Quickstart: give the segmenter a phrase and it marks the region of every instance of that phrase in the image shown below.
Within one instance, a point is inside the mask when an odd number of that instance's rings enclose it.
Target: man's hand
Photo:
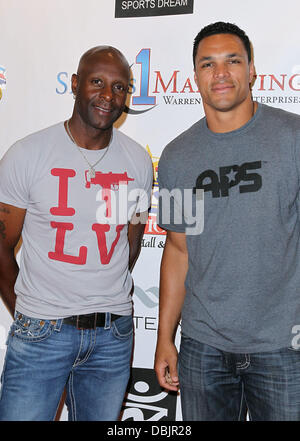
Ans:
[[[155,364],[154,366],[156,373],[158,381],[161,387],[171,391],[178,391],[179,385],[178,375],[177,370],[177,363],[178,353],[176,347],[172,342],[168,343],[164,343],[160,342],[157,346],[155,358]]]
[[[155,370],[160,385],[168,390],[177,391],[179,387],[177,368],[178,353],[174,343],[177,328],[185,296],[185,288],[184,284],[188,267],[188,254],[186,244],[186,238],[184,233],[179,233],[168,231],[161,264],[160,287],[159,314],[158,336],[155,363]]]

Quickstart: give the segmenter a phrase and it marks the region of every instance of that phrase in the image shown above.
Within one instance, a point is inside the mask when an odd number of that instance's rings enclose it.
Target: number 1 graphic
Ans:
[[[150,66],[150,49],[142,49],[136,58],[136,63],[141,65],[140,96],[136,96],[132,98],[132,105],[156,105],[156,97],[149,96],[149,88]]]

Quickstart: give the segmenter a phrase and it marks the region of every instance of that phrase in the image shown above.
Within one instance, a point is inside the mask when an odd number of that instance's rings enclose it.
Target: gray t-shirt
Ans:
[[[295,326],[300,325],[300,240],[299,201],[300,137],[300,116],[278,109],[259,104],[257,112],[249,122],[239,129],[228,133],[213,133],[208,128],[204,117],[170,143],[164,150],[159,163],[158,174],[160,189],[204,189],[204,228],[202,234],[186,236],[189,256],[189,266],[186,282],[186,296],[182,314],[182,334],[225,351],[240,353],[269,351],[291,346]],[[172,220],[169,224],[159,223],[162,228],[185,233],[186,224],[174,224]]]
[[[30,135],[14,144],[6,153],[0,163],[0,202],[27,209],[22,234],[23,244],[21,253],[20,270],[15,287],[17,298],[16,309],[29,316],[50,319],[94,312],[110,312],[122,315],[130,315],[132,310],[131,297],[132,280],[128,267],[129,249],[127,233],[129,221],[134,212],[145,212],[150,204],[153,171],[151,159],[146,150],[115,128],[112,141],[108,149],[94,150],[79,149],[93,165],[104,155],[96,168],[96,175],[92,178],[88,173],[88,164],[77,147],[69,138],[62,122],[51,127]]]

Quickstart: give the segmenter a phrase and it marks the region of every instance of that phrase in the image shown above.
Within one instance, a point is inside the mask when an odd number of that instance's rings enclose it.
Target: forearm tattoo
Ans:
[[[0,237],[3,239],[7,238],[6,237],[6,229],[4,221],[0,220]]]
[[[5,207],[0,207],[0,212],[2,212],[8,214],[10,213],[9,209],[8,209]]]

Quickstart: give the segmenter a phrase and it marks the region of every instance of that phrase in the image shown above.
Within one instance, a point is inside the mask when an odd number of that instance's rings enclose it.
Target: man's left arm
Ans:
[[[140,213],[136,213],[131,221],[128,226],[128,230],[129,252],[129,270],[132,271],[140,253],[142,240],[144,233],[145,226],[148,218],[148,211]]]

